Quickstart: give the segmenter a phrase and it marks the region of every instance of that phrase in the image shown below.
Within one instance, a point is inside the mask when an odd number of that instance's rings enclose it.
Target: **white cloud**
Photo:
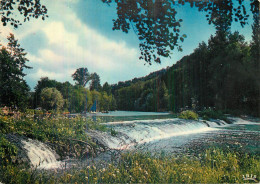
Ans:
[[[47,44],[45,44],[44,48],[39,48],[38,52],[30,53],[26,56],[30,59],[29,65],[33,67],[32,71],[28,74],[27,78],[36,81],[45,76],[61,81],[70,80],[71,82],[71,75],[78,67],[87,67],[90,72],[96,72],[100,75],[103,82],[108,80],[102,76],[107,76],[110,80],[115,77],[119,78],[122,74],[122,80],[126,80],[126,74],[128,73],[134,77],[134,73],[130,71],[143,66],[143,62],[138,62],[138,49],[129,47],[123,40],[112,40],[104,36],[97,31],[82,22],[72,10],[69,4],[78,2],[72,0],[68,1],[64,0],[53,1],[49,0],[46,3],[50,17],[44,21],[38,20],[33,20],[20,27],[16,30],[6,27],[5,34],[9,31],[15,32],[16,37],[19,40],[27,39],[31,35],[39,32],[44,33],[47,39]],[[139,70],[142,71],[148,70],[147,68]]]

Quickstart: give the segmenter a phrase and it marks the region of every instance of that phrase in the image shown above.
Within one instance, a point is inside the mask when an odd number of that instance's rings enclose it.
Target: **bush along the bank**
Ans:
[[[203,120],[205,120],[209,121],[211,119],[217,119],[225,121],[227,123],[231,124],[232,122],[231,120],[227,118],[227,117],[222,111],[218,110],[214,110],[209,108],[199,112],[199,116],[202,117]]]
[[[97,121],[87,120],[83,117],[79,117],[69,118],[65,116],[55,115],[50,117],[42,115],[36,114],[38,115],[29,115],[23,116],[18,119],[11,117],[4,116],[0,116],[0,133],[2,136],[9,134],[15,134],[29,138],[36,139],[40,141],[48,144],[63,158],[67,156],[71,156],[80,158],[87,154],[95,154],[97,146],[92,142],[90,138],[87,134],[87,129],[94,129],[105,130],[104,126]]]
[[[178,117],[178,118],[182,119],[193,120],[198,120],[198,114],[195,112],[188,110],[184,111],[182,111]]]

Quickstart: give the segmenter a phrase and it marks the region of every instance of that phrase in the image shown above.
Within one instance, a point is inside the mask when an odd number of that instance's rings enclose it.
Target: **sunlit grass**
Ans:
[[[41,141],[48,144],[62,157],[71,154],[75,157],[82,157],[87,147],[89,147],[94,150],[96,147],[95,143],[93,143],[87,133],[87,130],[93,129],[98,130],[106,130],[105,126],[101,124],[97,121],[86,120],[86,118],[79,116],[68,118],[67,116],[57,115],[52,115],[51,117],[45,116],[41,114],[24,114],[19,118],[9,117],[0,115],[0,131],[1,135],[12,134],[23,136]]]
[[[225,152],[219,149],[210,149],[203,152],[199,157],[188,157],[184,156],[180,158],[175,158],[174,156],[160,157],[152,156],[146,153],[123,153],[119,161],[105,166],[94,165],[79,169],[73,169],[56,174],[52,172],[38,172],[30,170],[20,170],[16,167],[9,167],[4,173],[5,178],[12,178],[11,180],[19,183],[19,181],[29,181],[35,183],[43,182],[44,183],[238,183],[249,182],[244,180],[243,176],[250,175],[256,176],[256,180],[259,180],[260,168],[260,160],[259,156],[252,156],[229,151]]]

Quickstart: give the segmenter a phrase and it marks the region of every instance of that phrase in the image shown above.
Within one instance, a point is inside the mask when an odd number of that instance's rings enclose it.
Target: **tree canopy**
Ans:
[[[0,3],[0,16],[2,24],[5,26],[9,23],[16,28],[20,25],[21,25],[21,21],[17,17],[18,14],[21,14],[23,18],[24,23],[25,22],[30,20],[30,18],[42,18],[43,21],[46,17],[48,17],[47,13],[47,9],[45,5],[42,5],[40,0],[1,0]]]
[[[63,97],[60,91],[59,91],[55,88],[44,88],[41,92],[41,103],[43,108],[47,110],[59,110],[63,107],[64,101]]]
[[[186,37],[186,34],[180,34],[181,30],[181,25],[182,19],[177,19],[177,11],[176,6],[182,6],[187,4],[201,12],[206,12],[206,18],[209,24],[214,24],[217,30],[228,30],[233,22],[240,22],[242,27],[248,22],[249,12],[245,5],[245,0],[182,0],[102,0],[101,1],[109,5],[115,2],[118,17],[113,22],[113,30],[120,30],[126,33],[132,28],[140,41],[139,45],[140,51],[140,56],[139,58],[144,60],[151,65],[153,61],[159,63],[161,62],[161,57],[170,57],[170,50],[177,49],[182,52],[182,48],[181,44]],[[16,28],[21,22],[16,15],[21,14],[25,20],[22,21],[27,21],[31,18],[37,18],[41,17],[44,20],[47,16],[48,18],[46,6],[41,4],[41,0],[2,0],[0,3],[0,12],[1,20],[4,26],[9,23]],[[259,16],[259,0],[250,0],[250,12]]]
[[[99,91],[101,90],[100,79],[99,75],[95,72],[91,74],[91,79],[90,90],[94,90]]]
[[[76,84],[81,86],[85,87],[86,85],[89,81],[90,79],[91,81],[91,75],[89,73],[87,68],[79,68],[74,72],[76,73],[72,74],[73,80],[76,81]]]
[[[171,0],[127,0],[102,0],[103,2],[108,4],[115,3],[118,16],[116,20],[113,20],[113,30],[120,30],[126,33],[132,28],[140,41],[139,47],[141,54],[140,59],[143,59],[150,64],[154,61],[160,64],[161,60],[160,57],[170,57],[170,51],[176,48],[180,51],[182,51],[181,42],[183,42],[186,36],[185,34],[181,35],[180,32],[182,19],[177,19],[176,17],[177,13],[176,6],[188,4],[192,7],[196,8],[201,12],[206,12],[206,18],[209,24],[214,24],[217,30],[225,31],[230,28],[232,22],[240,22],[242,27],[246,24],[249,16],[248,11],[245,6],[245,0],[206,0],[208,1],[200,0],[177,0],[179,1]],[[250,9],[253,14],[259,14],[259,1],[255,0],[250,0],[251,9]]]

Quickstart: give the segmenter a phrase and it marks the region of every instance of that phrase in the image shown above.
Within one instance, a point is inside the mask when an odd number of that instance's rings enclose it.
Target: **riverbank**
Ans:
[[[259,156],[245,155],[235,152],[216,149],[211,149],[202,153],[197,157],[188,157],[184,156],[177,158],[172,156],[168,157],[163,155],[156,157],[146,153],[123,153],[118,161],[110,164],[98,165],[93,164],[82,168],[76,168],[57,173],[54,169],[50,172],[46,171],[39,171],[32,169],[28,169],[18,166],[8,166],[5,171],[1,170],[1,178],[3,183],[230,183],[259,182],[260,167],[260,160]]]
[[[195,154],[180,152],[182,154],[173,154],[173,151],[166,154],[164,147],[159,151],[153,150],[159,154],[153,154],[148,150],[143,149],[145,146],[150,148],[167,143],[171,149],[179,140],[197,136],[202,134],[201,130],[207,129],[206,133],[210,135],[213,139],[214,135],[226,135],[211,132],[208,129],[217,126],[224,127],[226,123],[221,120],[208,121],[204,120],[196,121],[192,120],[170,119],[136,120],[125,122],[112,122],[107,124],[100,124],[99,121],[92,121],[83,117],[77,117],[69,118],[65,116],[42,117],[38,116],[31,116],[27,114],[19,119],[5,116],[0,116],[1,136],[1,160],[0,177],[4,183],[71,183],[79,182],[102,183],[114,182],[118,183],[163,182],[199,182],[208,183],[231,182],[231,183],[244,181],[243,175],[252,174],[259,176],[259,153],[245,153],[242,149],[233,150],[226,147],[218,148],[212,148],[212,144],[201,150],[203,141],[199,141],[200,150]],[[44,170],[34,167],[29,163],[20,163],[18,157],[20,149],[10,140],[10,134],[19,137],[28,141],[30,145],[35,144],[34,148],[41,144],[32,140],[37,140],[49,146],[53,151],[58,153],[62,160],[69,158],[68,162],[62,162],[69,165],[63,167],[49,170]],[[108,136],[112,139],[122,138],[122,136],[127,140],[132,140],[139,145],[133,149],[126,151],[109,152],[112,154],[99,154],[112,149],[114,149],[99,138]],[[161,134],[166,135],[168,130],[172,133],[167,137],[161,137]],[[249,134],[241,131],[241,136],[245,135],[250,138]],[[91,135],[91,132],[98,132],[102,135]],[[187,131],[193,130],[193,134],[187,135]],[[201,139],[207,142],[209,138],[202,137]],[[182,168],[194,168],[191,170],[187,170]],[[194,149],[194,143],[189,147]],[[179,135],[171,137],[173,133]],[[221,139],[225,143],[228,139]],[[185,134],[179,134],[181,130]],[[147,178],[141,178],[147,174]],[[235,136],[231,135],[232,141]],[[250,122],[246,121],[242,125]],[[216,137],[215,140],[221,140]],[[143,134],[144,138],[139,135]],[[188,148],[185,144],[183,147]],[[153,139],[157,137],[161,139]],[[235,163],[235,170],[233,167]]]

